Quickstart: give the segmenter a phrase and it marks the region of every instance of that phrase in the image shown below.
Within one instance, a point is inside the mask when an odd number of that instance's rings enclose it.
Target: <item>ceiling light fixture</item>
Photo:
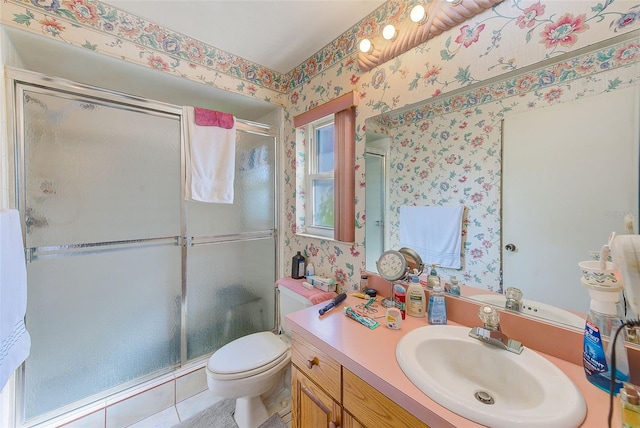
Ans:
[[[359,45],[360,52],[367,53],[372,51],[373,47],[373,46],[370,40],[368,39],[362,39]]]
[[[420,25],[424,24],[425,23],[427,19],[427,15],[424,6],[420,5],[415,5],[412,9],[410,13],[410,17],[411,21]]]
[[[394,40],[397,35],[397,32],[395,28],[392,24],[388,24],[383,28],[382,35],[384,39],[389,40]]]

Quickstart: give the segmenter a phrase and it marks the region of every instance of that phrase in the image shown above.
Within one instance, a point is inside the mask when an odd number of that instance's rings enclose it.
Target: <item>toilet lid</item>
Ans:
[[[209,360],[208,365],[209,370],[216,373],[223,374],[227,374],[244,372],[264,366],[277,359],[287,352],[287,345],[272,332],[259,332],[242,337],[231,342],[225,345],[214,353]]]

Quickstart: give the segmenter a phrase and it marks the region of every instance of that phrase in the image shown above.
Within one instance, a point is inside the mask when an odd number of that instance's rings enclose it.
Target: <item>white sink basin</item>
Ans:
[[[423,326],[406,334],[399,342],[396,349],[396,358],[404,373],[420,390],[437,403],[467,419],[492,427],[578,427],[586,416],[586,406],[582,395],[570,379],[556,366],[536,352],[526,348],[519,355],[469,337],[470,327],[448,326]],[[483,399],[492,398],[493,404],[483,403],[476,395]]]
[[[585,319],[578,316],[568,311],[553,306],[527,299],[523,299],[520,313],[537,317],[547,320],[567,325],[573,327],[584,329]],[[472,299],[480,302],[489,304],[504,309],[506,301],[506,296],[499,294],[477,294],[469,297]]]

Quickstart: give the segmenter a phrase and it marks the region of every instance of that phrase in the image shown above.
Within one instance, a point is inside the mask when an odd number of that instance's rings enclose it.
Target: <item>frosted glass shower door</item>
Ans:
[[[181,137],[179,116],[70,93],[18,85],[18,111],[22,111],[19,127],[19,202],[25,218],[26,244],[30,257],[27,267],[28,295],[26,322],[32,341],[31,354],[24,365],[24,415],[26,421],[72,403],[89,401],[107,391],[160,371],[168,371],[180,363],[180,336],[182,272],[181,225]]]
[[[244,335],[274,328],[275,312],[275,276],[276,254],[275,229],[275,137],[248,132],[241,129],[237,131],[234,194],[234,204],[214,204],[198,202],[188,202],[186,206],[187,216],[187,235],[191,237],[192,246],[187,249],[186,332],[187,338],[187,359],[191,360],[216,350],[225,344]]]

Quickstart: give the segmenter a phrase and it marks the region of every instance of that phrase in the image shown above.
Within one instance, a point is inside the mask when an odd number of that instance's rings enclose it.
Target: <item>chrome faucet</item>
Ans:
[[[508,287],[505,291],[505,295],[506,299],[505,306],[506,309],[514,311],[519,312],[521,311],[522,303],[522,298],[523,294],[521,290],[517,288],[513,287]]]
[[[497,311],[494,307],[487,305],[479,307],[478,314],[483,323],[483,327],[475,327],[469,332],[469,336],[483,342],[506,350],[518,354],[522,353],[523,346],[520,342],[510,338],[501,332],[499,321],[499,315]]]

